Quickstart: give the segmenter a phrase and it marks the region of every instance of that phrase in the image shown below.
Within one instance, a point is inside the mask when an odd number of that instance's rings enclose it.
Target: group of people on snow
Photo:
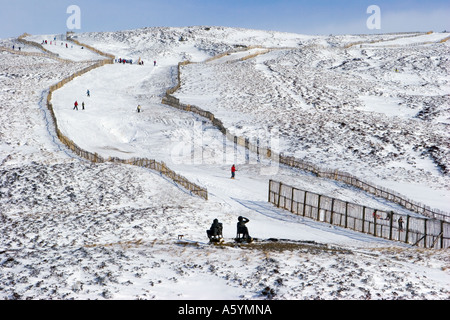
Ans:
[[[76,102],[75,100],[73,110],[79,110],[78,108],[79,104],[77,100]],[[140,113],[142,109],[141,105],[138,105],[137,108],[137,112]],[[86,92],[87,97],[90,97],[90,91],[89,88]],[[85,110],[85,103],[83,100],[82,105],[82,110]]]
[[[52,43],[52,41],[50,41],[50,45],[54,45],[52,44],[56,45],[57,44],[56,37],[55,39]],[[47,40],[43,40],[41,44],[44,45],[44,44],[47,45],[48,43],[48,41]],[[68,43],[65,43],[65,46],[67,48],[69,48]],[[64,44],[64,42],[61,42],[61,46],[63,46]],[[71,48],[73,48],[73,45],[71,45]]]
[[[118,63],[127,64],[133,64],[133,60],[131,59],[124,59],[120,58],[115,60],[116,64],[118,61]]]
[[[120,59],[115,59],[115,63],[124,64],[133,64],[133,60],[132,59],[128,59],[118,58]],[[139,58],[138,63],[138,65],[144,65],[144,61]],[[156,66],[156,61],[153,61],[154,66]]]
[[[237,229],[237,234],[236,241],[240,241],[243,240],[249,242],[253,241],[251,237],[250,237],[248,229],[246,225],[250,220],[242,216],[238,216]],[[222,238],[223,224],[218,221],[218,219],[214,219],[212,224],[209,230],[206,230],[208,238],[213,242],[216,241],[220,241]]]
[[[242,241],[250,242],[254,240],[250,237],[248,229],[246,225],[250,220],[247,218],[239,215],[237,225],[237,232],[236,241]],[[222,239],[222,235],[223,225],[218,221],[219,220],[215,218],[209,230],[206,230],[207,235],[211,242],[217,242]],[[235,179],[235,174],[237,170],[234,163],[231,168],[231,179]]]
[[[397,221],[398,223],[398,227],[399,231],[403,231],[404,229],[404,221],[402,216],[401,215]],[[393,217],[394,212],[392,211],[391,211],[387,213],[386,218],[382,219],[385,220],[390,220],[394,218],[394,215]],[[373,213],[373,218],[376,219],[380,219],[382,218],[375,210]]]

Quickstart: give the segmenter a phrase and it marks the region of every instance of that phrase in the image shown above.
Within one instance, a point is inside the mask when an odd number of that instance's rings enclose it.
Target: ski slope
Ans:
[[[1,246],[3,298],[15,297],[68,299],[271,299],[448,299],[450,282],[446,259],[448,252],[422,251],[400,244],[301,218],[275,208],[267,202],[268,182],[271,178],[312,191],[372,207],[406,213],[404,209],[336,182],[323,179],[261,159],[228,141],[208,121],[188,112],[183,112],[161,104],[165,90],[175,84],[177,62],[187,59],[202,63],[213,55],[232,49],[234,44],[257,45],[262,43],[267,47],[294,47],[304,43],[324,45],[325,38],[250,30],[219,28],[207,31],[197,28],[159,28],[110,33],[81,34],[78,40],[121,58],[146,61],[144,65],[117,64],[104,66],[75,79],[54,93],[52,101],[60,130],[82,148],[105,157],[144,157],[165,162],[171,169],[208,189],[209,201],[194,197],[156,173],[146,169],[114,164],[89,164],[66,151],[54,138],[51,124],[45,124],[46,111],[38,93],[64,74],[82,68],[85,60],[99,58],[80,49],[63,58],[74,60],[43,83],[30,82],[47,71],[45,59],[28,60],[31,72],[7,53],[1,56],[10,62],[2,82],[35,93],[29,96],[31,111],[15,118],[1,117],[10,130],[1,132],[8,143],[1,143],[2,165],[2,194],[6,195],[1,202],[3,225]],[[249,235],[260,239],[275,238],[303,242],[290,250],[275,250],[268,247],[252,250],[235,247],[217,248],[204,244],[207,240],[205,231],[216,217],[224,224],[224,238],[234,238],[237,219],[240,215],[250,218]],[[219,87],[208,88],[199,75],[188,80],[199,82],[195,87],[184,81],[191,93],[185,87],[180,97],[202,107],[213,106]],[[219,117],[239,131],[238,123],[253,122],[257,132],[258,116],[225,109]],[[235,59],[256,52],[252,50],[210,62],[220,69],[232,64]],[[2,102],[8,100],[20,103],[23,98],[4,90]],[[290,140],[274,134],[271,142],[284,147]],[[234,162],[237,166],[237,179],[230,180],[230,168]],[[28,77],[13,78],[10,71],[28,73]],[[444,203],[440,194],[432,203],[438,206]],[[193,242],[178,243],[178,235]],[[8,284],[8,277],[15,277],[17,285]],[[31,133],[37,126],[49,129]],[[79,110],[73,110],[74,100],[79,102]],[[136,105],[142,105],[142,112],[137,114]],[[18,141],[22,148],[13,146],[12,141]],[[350,35],[343,43],[355,41]],[[179,41],[181,34],[189,41]],[[13,103],[5,105],[14,111]],[[204,97],[197,92],[203,87]],[[268,295],[266,287],[273,289]]]

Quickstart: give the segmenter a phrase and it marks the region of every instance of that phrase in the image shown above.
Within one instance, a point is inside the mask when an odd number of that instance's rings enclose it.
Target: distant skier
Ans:
[[[87,96],[90,97],[90,90],[87,90]]]
[[[75,101],[73,110],[78,110],[78,103],[79,102]]]
[[[82,105],[82,110],[85,110],[85,104],[83,100]]]
[[[235,176],[236,168],[234,164],[233,165],[231,168],[231,179],[235,179]]]
[[[154,66],[156,66],[156,61],[154,61]]]
[[[137,111],[139,114],[141,110],[141,106],[139,104],[137,107]]]

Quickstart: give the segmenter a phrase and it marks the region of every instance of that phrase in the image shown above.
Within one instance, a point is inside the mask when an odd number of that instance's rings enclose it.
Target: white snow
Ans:
[[[73,61],[101,60],[105,58],[104,57],[88,49],[78,45],[71,41],[67,41],[65,36],[59,35],[34,35],[25,37],[24,40],[35,42],[42,45],[45,49],[58,55],[60,58]]]
[[[342,45],[377,36],[319,37],[221,27],[192,27],[188,28],[150,28],[111,33],[88,33],[78,35],[78,40],[117,57],[145,61],[144,65],[117,64],[104,66],[75,79],[54,93],[52,101],[60,130],[82,148],[105,157],[144,157],[165,162],[172,169],[209,190],[209,201],[192,196],[159,174],[143,168],[109,163],[92,164],[71,154],[57,139],[45,105],[46,89],[59,80],[85,67],[100,57],[81,48],[45,47],[74,63],[58,63],[51,59],[1,53],[0,195],[1,238],[0,243],[0,298],[5,299],[281,299],[448,299],[450,295],[449,250],[421,249],[309,220],[275,208],[267,202],[268,182],[271,178],[315,192],[376,208],[408,213],[405,209],[344,185],[279,165],[237,148],[207,121],[193,114],[176,110],[160,103],[166,89],[176,84],[176,63],[185,60],[199,62],[182,68],[182,87],[176,94],[181,100],[211,111],[232,131],[252,138],[263,137],[284,151],[310,156],[316,162],[348,169],[433,207],[448,211],[448,176],[437,171],[428,155],[420,156],[421,148],[414,152],[391,141],[374,141],[374,136],[401,139],[401,130],[409,130],[411,136],[400,141],[410,147],[427,139],[431,144],[448,139],[448,132],[438,119],[448,118],[448,64],[448,45],[440,44],[419,50],[401,49],[401,53],[381,48],[366,53],[372,59],[351,60],[365,55],[358,49],[336,49],[336,44]],[[249,217],[249,233],[256,238],[290,239],[287,243],[255,243],[253,248],[230,246],[218,247],[207,244],[206,230],[216,217],[224,224],[224,238],[232,240],[238,215]],[[419,78],[398,79],[388,56],[393,53],[401,56],[406,53],[409,61],[397,67],[408,69],[429,54],[442,60],[423,70]],[[244,46],[277,48],[271,52],[240,62],[235,61],[263,49],[251,49],[205,63],[211,56]],[[365,156],[353,156],[346,151],[350,145],[365,152],[369,140],[383,150],[370,164]],[[438,117],[418,119],[413,117],[427,105],[432,105]],[[238,166],[237,179],[231,181],[229,171],[233,162]],[[448,148],[439,144],[443,155],[442,162],[448,166]],[[341,133],[335,125],[345,121],[346,132]],[[366,129],[367,138],[351,128]],[[343,104],[342,113],[328,109]],[[27,37],[40,43],[46,36]],[[309,147],[297,142],[303,136]],[[74,101],[79,102],[79,111],[73,110]],[[135,111],[138,104],[144,109],[140,114]],[[314,130],[318,120],[322,130]],[[382,157],[386,163],[374,165]],[[400,154],[394,160],[389,152]]]

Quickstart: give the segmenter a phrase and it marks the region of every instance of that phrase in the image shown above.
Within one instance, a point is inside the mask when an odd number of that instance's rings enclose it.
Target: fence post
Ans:
[[[320,209],[321,201],[321,195],[319,195],[318,202],[318,208],[317,217],[317,221],[320,221],[320,213],[321,207]]]
[[[390,228],[389,235],[389,240],[392,240],[392,236],[393,220],[393,214],[392,210],[389,214],[390,219],[390,223],[389,228]]]
[[[278,197],[277,206],[279,209],[280,205],[281,193],[282,184],[283,183],[279,182],[279,188]]]
[[[360,232],[364,233],[365,229],[365,218],[366,208],[364,205],[363,209],[362,222],[362,231]]]
[[[348,204],[350,203],[346,202],[345,213],[345,218],[344,227],[347,228],[347,224],[348,208]]]
[[[294,203],[294,192],[295,188],[294,187],[290,187],[292,188],[291,199],[291,212],[294,213],[293,207]]]
[[[331,211],[330,220],[330,224],[333,224],[334,206],[335,199],[333,197],[332,199]]]
[[[373,214],[374,224],[374,236],[377,236],[377,229],[376,231],[377,223],[377,216],[376,214],[377,210],[375,210]]]
[[[426,248],[426,246],[427,240],[426,242],[427,236],[427,219],[424,219],[424,248]]]
[[[443,234],[444,230],[444,221],[441,221],[441,234],[440,232],[441,238],[441,244],[440,248],[443,249],[444,247],[444,232]]]
[[[406,222],[406,228],[405,243],[408,243],[409,229],[409,221],[410,217],[411,216],[407,215]]]
[[[272,185],[272,181],[270,178],[269,182],[269,186],[268,197],[268,202],[270,203],[271,202],[270,199],[271,189]]]
[[[304,196],[303,211],[303,216],[305,216],[306,212],[306,205],[307,195],[307,191],[304,191]]]

